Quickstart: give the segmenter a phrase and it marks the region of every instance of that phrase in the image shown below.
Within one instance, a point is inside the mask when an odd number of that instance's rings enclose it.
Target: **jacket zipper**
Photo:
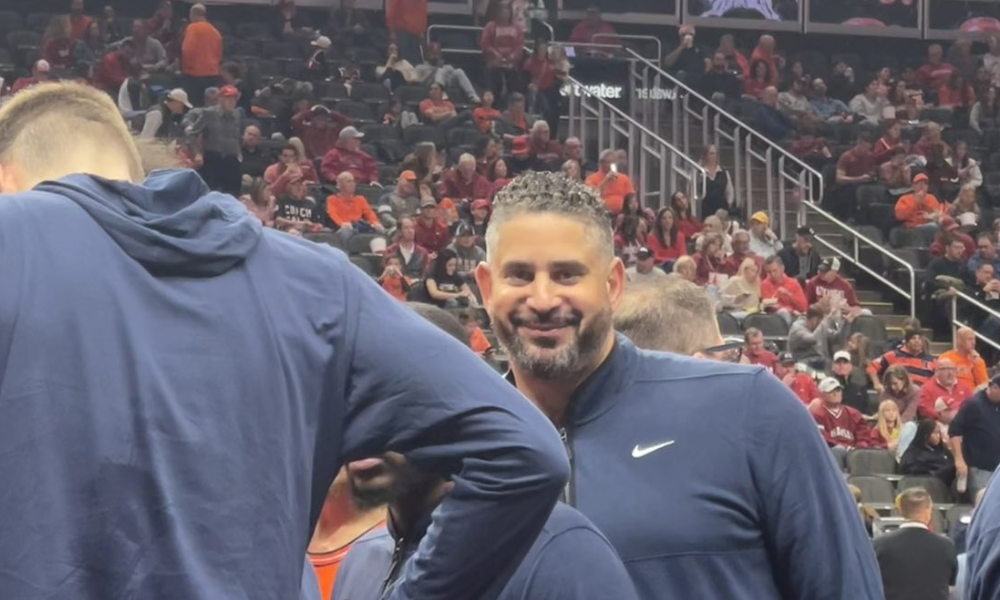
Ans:
[[[404,538],[399,538],[396,542],[393,552],[389,570],[382,584],[379,596],[380,598],[384,596],[387,589],[390,584],[393,581],[402,562],[401,560],[405,541]]]
[[[564,488],[561,500],[568,505],[573,506],[575,501],[574,494],[574,481],[575,473],[573,467],[573,452],[571,438],[570,434],[566,428],[560,428],[559,433],[570,464],[570,475]]]

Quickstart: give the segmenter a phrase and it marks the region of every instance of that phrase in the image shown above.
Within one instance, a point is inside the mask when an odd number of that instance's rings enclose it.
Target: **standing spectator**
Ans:
[[[206,88],[219,85],[222,54],[222,38],[220,33],[207,19],[207,10],[203,4],[194,4],[189,11],[189,22],[184,35],[181,54],[181,71],[183,78],[183,87],[196,102],[201,102]]]
[[[749,221],[750,241],[750,245],[749,249],[751,253],[764,259],[766,259],[776,255],[783,247],[781,242],[769,226],[769,218],[766,212],[762,211],[758,211],[751,216]]]
[[[365,136],[353,126],[347,126],[340,130],[338,144],[323,157],[320,168],[322,178],[326,181],[336,181],[340,173],[347,171],[351,172],[356,182],[363,184],[378,184],[378,170],[376,161],[368,154],[360,149],[361,139]]]
[[[240,160],[242,139],[240,117],[236,110],[239,92],[231,86],[224,86],[219,92],[219,104],[203,110],[199,118],[188,130],[189,137],[196,141],[196,146],[202,149],[196,154],[203,159],[202,176],[210,188],[235,195],[239,193],[241,182]]]
[[[471,154],[465,153],[460,156],[456,167],[448,171],[442,179],[440,187],[440,192],[443,197],[450,198],[457,203],[467,204],[475,199],[489,197],[489,183],[485,177],[476,172],[476,158]]]
[[[70,12],[68,18],[70,25],[70,38],[74,41],[82,39],[93,21],[90,17],[84,14],[84,0],[71,0]]]
[[[672,208],[664,207],[659,210],[651,232],[647,235],[646,245],[652,252],[656,263],[661,264],[667,263],[687,254],[686,238],[679,230],[676,214]]]
[[[765,34],[760,36],[758,43],[751,54],[750,61],[751,65],[756,61],[763,61],[768,67],[768,85],[773,86],[777,84],[780,71],[784,64],[784,59],[775,53],[775,40],[773,36]]]
[[[346,239],[356,233],[384,233],[384,228],[364,197],[355,194],[356,186],[353,174],[349,171],[344,171],[337,178],[337,193],[328,197],[326,203],[326,213],[342,238]]]
[[[943,48],[938,44],[933,44],[928,48],[927,57],[927,62],[916,71],[916,83],[923,88],[930,90],[937,90],[946,84],[951,76],[955,71],[954,66],[942,60],[943,56]]]
[[[398,223],[398,227],[394,243],[386,249],[384,256],[389,257],[395,256],[400,259],[404,276],[413,282],[422,280],[431,260],[429,251],[416,243],[416,221],[411,217],[402,217]]]
[[[542,116],[548,124],[551,131],[558,131],[561,99],[560,91],[562,83],[561,76],[566,74],[559,71],[559,66],[550,55],[551,53],[547,43],[543,40],[537,40],[532,54],[525,62],[524,69],[530,77],[530,83],[534,84],[539,94],[544,98],[547,109]]]
[[[833,257],[822,261],[818,268],[818,274],[806,283],[805,292],[807,302],[812,304],[829,297],[834,304],[855,307],[861,306],[852,285],[845,279],[839,275],[840,263],[839,258]]]
[[[385,7],[386,17],[386,27],[399,49],[399,53],[402,58],[412,64],[419,64],[421,57],[421,49],[428,22],[428,11],[427,0],[387,0]]]
[[[64,15],[53,17],[49,24],[43,37],[42,44],[41,58],[45,60],[55,69],[69,69],[73,67],[74,60],[73,53],[73,46],[75,42],[71,35],[71,28],[69,18]]]
[[[331,76],[330,61],[327,56],[331,51],[332,42],[328,36],[319,36],[309,44],[312,48],[311,53],[305,63],[305,68],[311,77],[317,79],[325,79]]]
[[[953,458],[942,438],[941,431],[935,421],[927,419],[923,419],[917,422],[914,438],[904,452],[900,461],[900,474],[916,476],[930,476],[940,478],[950,489],[955,479],[955,466]]]
[[[161,42],[148,34],[145,21],[141,19],[135,19],[132,24],[131,37],[126,39],[131,41],[134,45],[136,59],[146,72],[155,72],[164,70],[168,64],[167,52]]]
[[[575,47],[575,53],[580,56],[592,55],[599,56],[610,56],[614,53],[607,47],[591,47],[587,45],[596,43],[613,45],[618,43],[617,33],[612,25],[604,21],[598,8],[592,6],[587,8],[585,18],[574,26],[568,39],[569,43],[580,44]],[[601,37],[595,40],[593,36],[600,35]]]
[[[985,487],[1000,461],[1000,420],[997,416],[1000,404],[1000,376],[994,376],[986,388],[975,393],[969,400],[964,403],[949,426],[948,433],[959,479],[967,478],[968,493],[972,496]]]
[[[302,139],[309,159],[324,157],[337,145],[342,130],[346,127],[353,125],[353,120],[334,110],[331,110],[321,103],[296,113],[291,119],[292,130],[296,136]]]
[[[812,407],[810,411],[819,428],[821,436],[841,464],[845,463],[847,452],[856,448],[866,448],[870,446],[870,432],[860,412],[853,408],[842,404],[843,389],[839,381],[830,376],[821,381],[818,387],[821,401],[818,405]]]
[[[735,194],[732,180],[729,173],[718,164],[718,152],[716,146],[710,144],[705,148],[699,164],[706,170],[705,192],[701,204],[702,218],[713,215],[721,208],[731,215],[740,213],[740,208],[735,203]]]
[[[969,389],[974,390],[988,381],[987,371],[985,362],[976,350],[976,338],[975,331],[968,327],[961,327],[955,333],[955,348],[940,355],[938,361],[950,361],[956,368],[956,378]]]
[[[927,247],[931,244],[938,229],[938,223],[943,215],[942,206],[934,196],[928,193],[928,176],[923,173],[919,173],[913,177],[913,192],[900,197],[895,206],[895,216],[904,228],[917,229],[923,233]]]
[[[416,243],[430,252],[432,260],[436,253],[445,248],[450,242],[450,235],[447,225],[440,219],[440,209],[432,197],[426,197],[421,201],[419,214],[415,224],[415,239]]]
[[[871,438],[872,446],[885,449],[895,454],[899,444],[902,425],[897,404],[891,400],[885,400],[879,403],[877,421],[871,432]]]
[[[139,135],[139,139],[181,140],[185,134],[182,123],[184,115],[192,106],[184,89],[178,88],[170,91],[161,103],[146,113],[142,131]]]
[[[881,122],[885,114],[885,109],[890,105],[885,92],[878,79],[872,79],[867,85],[863,93],[860,93],[851,99],[849,106],[851,112],[862,117],[865,124],[876,126]]]
[[[485,59],[487,85],[497,96],[505,98],[509,92],[520,91],[518,71],[523,54],[524,39],[522,29],[512,22],[512,10],[510,4],[502,3],[497,5],[496,18],[488,23],[482,32],[479,44]]]
[[[871,413],[871,409],[867,391],[868,387],[867,375],[862,367],[858,367],[853,364],[851,354],[845,350],[838,350],[833,355],[833,360],[831,368],[831,375],[839,381],[844,389],[843,403],[866,415]]]
[[[930,495],[922,488],[910,488],[903,491],[898,498],[899,513],[906,521],[895,531],[876,538],[874,545],[882,577],[886,600],[949,600],[949,586],[955,584],[958,570],[957,556],[953,542],[942,535],[936,534],[929,529],[934,509]]]
[[[32,70],[32,75],[29,77],[21,77],[14,81],[11,90],[11,94],[16,94],[21,91],[36,85],[50,80],[50,75],[51,65],[44,59],[40,59],[34,63]]]
[[[972,396],[973,390],[957,379],[957,367],[948,358],[938,358],[935,367],[935,376],[924,383],[920,390],[920,406],[918,410],[922,416],[948,425],[954,418],[963,403]]]
[[[630,179],[626,174],[618,172],[616,161],[616,154],[614,149],[606,149],[600,153],[598,171],[591,174],[586,178],[585,183],[593,188],[597,189],[605,203],[608,212],[616,215],[621,212],[625,196],[630,194],[634,194],[635,190]]]
[[[817,251],[813,248],[812,239],[816,232],[810,227],[804,226],[797,229],[794,243],[782,249],[778,254],[784,266],[787,275],[796,278],[803,287],[806,282],[817,274],[822,260]]]
[[[830,208],[839,218],[846,220],[854,219],[858,212],[858,190],[861,185],[873,182],[876,171],[874,156],[871,152],[871,143],[867,133],[861,132],[857,137],[853,148],[843,153],[838,160],[836,170],[836,187],[831,195]]]
[[[784,265],[778,256],[773,256],[765,261],[765,270],[768,276],[762,283],[762,307],[765,311],[779,315],[790,326],[794,318],[806,311],[808,307],[802,287],[796,279],[786,275]]]
[[[778,362],[777,356],[765,348],[765,342],[763,333],[759,329],[751,327],[744,332],[744,345],[743,356],[747,358],[750,364],[762,366],[774,373]]]
[[[833,311],[818,303],[809,306],[803,315],[792,324],[789,330],[787,347],[797,362],[804,362],[812,368],[819,370],[826,369],[831,362],[832,355],[831,347],[840,347],[846,326],[839,311]],[[849,314],[847,321],[852,320]]]
[[[933,375],[933,357],[924,352],[924,343],[921,331],[917,329],[905,329],[902,346],[892,348],[880,357],[873,360],[869,366],[868,371],[874,389],[879,392],[883,391],[883,386],[880,380],[885,372],[893,365],[899,365],[903,367],[914,384],[918,386],[922,385]]]
[[[95,74],[95,87],[110,93],[117,93],[133,71],[133,62],[135,58],[134,44],[129,40],[125,40],[119,45],[118,49],[110,52],[102,58]]]

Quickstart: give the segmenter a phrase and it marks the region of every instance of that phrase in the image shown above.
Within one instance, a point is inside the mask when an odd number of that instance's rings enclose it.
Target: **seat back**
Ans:
[[[716,315],[720,333],[724,336],[740,336],[743,332],[739,322],[732,314],[721,312]]]
[[[900,491],[915,487],[920,487],[925,489],[935,503],[950,503],[953,501],[951,492],[941,479],[931,476],[905,476],[898,482],[898,488]]]
[[[342,238],[337,234],[329,232],[320,232],[316,233],[309,233],[304,235],[304,238],[317,243],[325,244],[338,249],[343,250],[344,246]]]
[[[353,255],[349,257],[351,263],[356,266],[369,276],[374,276],[374,270],[370,262],[365,256]]]
[[[857,449],[850,451],[847,455],[847,464],[848,470],[851,475],[878,475],[895,474],[897,465],[894,454],[886,450],[876,449]]]
[[[787,338],[789,329],[785,321],[780,317],[776,315],[763,313],[755,313],[747,316],[744,320],[743,325],[743,329],[756,328],[760,330],[766,338]]]
[[[885,324],[880,317],[873,315],[863,315],[856,318],[852,324],[850,330],[851,334],[856,333],[861,333],[868,337],[871,342],[883,342],[887,340],[888,336]]]
[[[350,237],[347,243],[347,252],[351,255],[372,253],[371,242],[377,238],[385,239],[383,235],[377,234],[361,233],[357,233]]]
[[[895,492],[892,483],[885,478],[872,475],[853,475],[848,477],[847,483],[858,487],[861,491],[862,497],[862,501],[866,503],[873,503],[892,504],[895,500]]]

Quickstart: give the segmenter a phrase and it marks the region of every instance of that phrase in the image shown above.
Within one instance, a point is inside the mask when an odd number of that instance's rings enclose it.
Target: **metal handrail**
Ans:
[[[591,36],[591,41],[596,42],[598,38],[619,39],[628,39],[640,41],[651,41],[656,43],[657,52],[655,60],[659,60],[663,57],[662,50],[662,42],[658,37],[646,35],[609,33],[603,32],[605,33],[596,33]]]
[[[449,24],[433,24],[428,26],[425,36],[427,44],[431,44],[431,32],[436,29],[441,30],[470,31],[475,31],[480,32],[485,28],[481,26],[451,25]],[[546,21],[540,21],[542,25],[546,27],[550,34],[550,40],[554,40],[555,35],[553,26]],[[470,49],[451,49],[450,52],[468,52]]]
[[[811,203],[805,206],[844,230],[848,230],[852,238],[852,246],[853,252],[849,254],[834,244],[823,239],[821,235],[817,234],[813,236],[815,240],[821,243],[824,247],[850,262],[908,300],[910,304],[910,317],[916,317],[916,289],[916,272],[912,265],[871,239],[854,230],[847,224],[841,221],[831,214]],[[881,274],[862,263],[859,256],[860,250],[859,241],[863,242],[902,267],[909,275],[909,291],[904,290]]]
[[[958,301],[961,300],[970,304],[978,308],[994,318],[1000,319],[1000,312],[997,311],[983,304],[974,298],[958,290],[954,290],[954,296],[952,297],[951,306],[952,342],[956,342],[958,328],[965,327],[972,329],[976,337],[1000,351],[1000,343],[997,342],[983,335],[973,327],[959,320],[958,315]]]

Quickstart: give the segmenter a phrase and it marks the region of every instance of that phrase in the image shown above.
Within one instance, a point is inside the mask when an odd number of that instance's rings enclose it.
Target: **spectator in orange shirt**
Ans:
[[[904,228],[917,229],[923,233],[925,240],[924,247],[932,244],[939,227],[939,222],[944,214],[943,207],[935,197],[928,193],[928,176],[923,173],[919,173],[913,177],[913,192],[900,197],[895,206],[895,216]]]
[[[471,347],[476,354],[483,356],[492,349],[492,346],[476,320],[467,310],[463,310],[458,315],[458,319],[463,325]]]
[[[494,95],[492,91],[486,90],[483,94],[481,100],[481,105],[473,110],[473,116],[476,126],[484,133],[489,133],[494,132],[495,122],[502,118],[501,112],[494,107]]]
[[[976,334],[971,328],[963,327],[956,332],[954,349],[940,355],[938,361],[948,360],[956,366],[956,378],[965,384],[972,390],[988,382],[988,376],[985,362],[976,350]]]
[[[386,17],[386,26],[397,45],[400,56],[412,64],[417,64],[421,62],[421,47],[428,23],[428,5],[427,0],[387,0],[385,5]]]
[[[93,21],[90,17],[84,14],[84,0],[72,0],[71,3],[69,16],[70,28],[70,38],[74,41],[80,40],[83,36]]]
[[[200,103],[206,88],[219,85],[222,53],[222,38],[219,32],[207,19],[207,11],[204,5],[196,4],[191,7],[189,14],[190,22],[185,31],[181,51],[181,70],[183,77],[183,87],[195,103]]]
[[[960,111],[967,115],[972,106],[976,101],[975,92],[962,73],[955,71],[948,78],[947,82],[937,89],[938,97],[938,106],[942,108],[952,108],[953,110]]]
[[[586,178],[585,183],[599,191],[608,211],[616,215],[621,212],[626,195],[636,193],[633,185],[628,176],[617,171],[617,157],[614,149],[607,149],[601,152],[599,160],[599,169]]]
[[[600,47],[590,47],[583,44],[608,44],[613,45],[618,43],[614,27],[608,23],[604,22],[598,8],[592,6],[587,9],[585,18],[574,27],[569,37],[568,42],[581,45],[575,47],[576,55],[613,56],[613,49]],[[595,40],[593,36],[601,34],[601,37]]]
[[[407,293],[411,285],[409,278],[403,273],[402,266],[402,258],[397,254],[386,254],[384,271],[377,281],[387,293],[401,302],[405,302],[407,298]]]
[[[446,132],[455,126],[472,121],[472,115],[468,110],[458,114],[453,103],[444,98],[443,86],[436,82],[431,84],[427,98],[421,101],[419,105],[419,111],[421,118],[427,123],[437,126]]]
[[[354,176],[348,171],[344,171],[337,178],[338,193],[328,197],[326,207],[328,216],[342,238],[347,239],[355,233],[369,233],[373,231],[384,234],[384,228],[364,197],[355,194],[356,186]]]

